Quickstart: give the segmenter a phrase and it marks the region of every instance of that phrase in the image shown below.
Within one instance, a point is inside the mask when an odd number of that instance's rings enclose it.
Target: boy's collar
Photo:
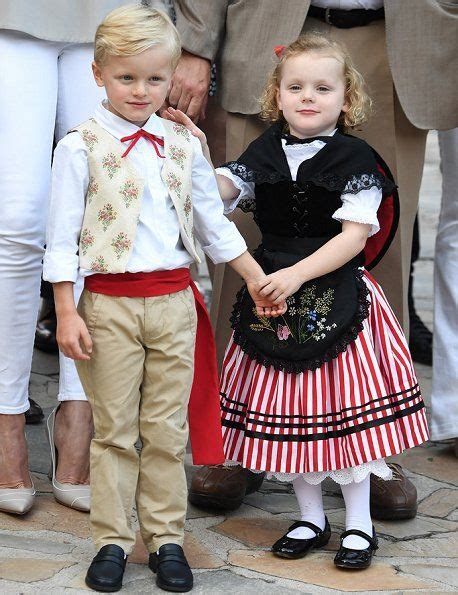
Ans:
[[[139,130],[138,126],[124,119],[108,110],[106,106],[107,104],[107,100],[103,100],[96,108],[94,116],[98,123],[118,140],[124,137],[134,134]],[[149,133],[154,134],[163,138],[165,133],[163,125],[160,118],[156,114],[152,114],[142,128]]]

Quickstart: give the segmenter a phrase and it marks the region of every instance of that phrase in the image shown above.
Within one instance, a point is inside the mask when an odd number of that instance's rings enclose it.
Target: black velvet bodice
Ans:
[[[284,237],[300,238],[307,237],[332,237],[340,233],[342,227],[339,221],[332,219],[332,215],[342,204],[340,192],[327,190],[310,182],[302,181],[299,174],[297,181],[283,181],[272,184],[264,183],[255,187],[255,203],[248,207],[255,208],[255,218],[262,234],[271,234]],[[241,208],[245,208],[242,203]]]

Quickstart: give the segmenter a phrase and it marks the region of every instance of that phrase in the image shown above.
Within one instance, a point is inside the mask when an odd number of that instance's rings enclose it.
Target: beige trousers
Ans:
[[[117,544],[129,554],[136,540],[130,521],[135,500],[142,538],[148,550],[152,553],[165,543],[182,544],[187,502],[187,489],[184,468],[184,457],[188,436],[187,409],[193,377],[194,352],[197,318],[194,298],[191,288],[169,295],[147,298],[115,297],[84,291],[79,302],[78,311],[85,321],[93,339],[93,352],[89,361],[77,362],[78,373],[93,411],[95,432],[91,447],[91,508],[90,517],[92,536],[97,550],[107,544]],[[134,445],[139,437],[143,446],[139,455]]]
[[[369,93],[374,103],[374,112],[369,121],[352,134],[363,138],[377,150],[390,168],[399,187],[401,210],[398,231],[388,252],[373,272],[385,291],[392,307],[406,330],[408,322],[407,293],[410,264],[413,223],[417,209],[419,192],[423,167],[427,131],[416,128],[408,121],[396,96],[387,56],[384,21],[377,21],[367,26],[348,29],[338,29],[312,18],[307,18],[304,30],[320,31],[345,45],[357,68],[365,78]],[[216,337],[218,360],[221,364],[230,334],[229,319],[237,290],[241,287],[242,280],[225,264],[216,266],[213,277],[213,297],[211,315]],[[226,125],[226,160],[236,159],[253,139],[257,137],[268,125],[255,116],[228,113]],[[259,231],[253,222],[252,215],[236,210],[232,218],[247,242],[249,249],[256,247],[260,240]]]

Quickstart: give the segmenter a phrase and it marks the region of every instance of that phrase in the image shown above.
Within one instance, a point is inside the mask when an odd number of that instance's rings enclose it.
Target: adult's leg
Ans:
[[[78,376],[74,362],[59,353],[60,372],[58,400],[61,404],[56,416],[55,433],[55,441],[59,454],[56,478],[60,483],[85,484],[89,483],[89,450],[92,433],[92,414]],[[89,118],[100,100],[105,96],[104,91],[97,86],[92,76],[91,63],[93,59],[93,44],[69,44],[62,48],[58,62],[59,80],[56,124],[56,140],[58,141],[74,126]],[[75,302],[78,303],[83,285],[82,278],[74,286]]]
[[[407,119],[395,92],[386,50],[385,21],[378,21],[366,26],[347,29],[339,29],[311,18],[306,20],[305,30],[320,30],[345,45],[357,69],[364,77],[368,91],[373,101],[373,113],[369,120],[352,133],[363,138],[376,149],[389,166],[399,187],[400,205],[400,220],[397,233],[388,251],[373,273],[383,288],[395,313],[407,332],[408,326],[407,292],[410,268],[411,246],[413,225],[417,208],[425,151],[426,131],[417,129]]]
[[[205,120],[199,120],[199,126],[206,135],[209,148],[213,163],[215,167],[222,165],[226,160],[226,121],[227,113],[219,104],[214,96],[210,96],[207,103]],[[206,261],[210,277],[213,283],[215,265],[207,256]]]
[[[219,264],[214,268],[211,318],[215,333],[218,362],[221,365],[231,330],[229,320],[236,294],[242,285],[242,280],[232,268],[223,264]],[[243,152],[250,142],[261,134],[267,125],[256,116],[250,116],[228,113],[226,123],[226,160],[236,159]],[[253,250],[259,243],[260,237],[259,231],[253,220],[252,214],[244,213],[238,209],[230,217],[244,237],[249,249]]]
[[[449,131],[439,132],[439,142],[443,183],[440,217],[436,240],[435,254],[434,299],[433,377],[431,399],[432,407],[431,426],[432,438],[438,440],[458,437],[458,276],[458,201],[457,197],[458,177],[457,173],[458,155],[458,127]]]
[[[219,467],[203,467],[194,474],[190,490],[190,501],[198,505],[202,503],[201,494],[211,495],[213,503],[218,503],[222,510],[226,508],[228,499],[242,501],[246,493],[258,489],[262,482],[262,477],[238,466],[237,469],[232,468],[229,473],[227,468]],[[212,280],[212,302],[210,314],[215,336],[218,364],[221,366],[231,331],[229,320],[236,294],[242,283],[241,278],[234,272],[232,268],[224,264],[219,264],[209,269]],[[228,113],[226,121],[226,160],[234,160],[242,153],[249,143],[261,134],[267,125],[256,116],[250,116]],[[249,249],[253,250],[259,243],[260,239],[259,231],[253,220],[252,216],[237,209],[230,217],[244,237]]]
[[[40,280],[50,176],[50,168],[55,119],[57,91],[57,59],[59,44],[39,40],[22,33],[2,30],[0,34],[0,53],[2,57],[0,69],[0,126],[3,141],[0,145],[0,310],[0,483],[2,487],[30,486],[27,468],[27,454],[23,428],[24,420],[23,413],[28,410],[28,387],[36,322],[38,313]]]
[[[187,411],[194,370],[194,347],[197,320],[195,302],[192,292],[189,288],[174,294],[145,299],[145,344],[147,348],[144,377],[141,391],[140,416],[140,434],[142,445],[139,480],[137,494],[137,509],[142,537],[150,553],[157,551],[162,545],[170,543],[182,545],[183,541],[187,493],[184,459],[188,435]]]
[[[410,271],[408,289],[409,328],[409,346],[412,357],[415,362],[421,363],[427,365],[432,365],[432,342],[433,337],[432,333],[426,326],[421,319],[416,310],[413,292],[415,268],[420,252],[420,233],[418,212],[414,222],[412,242]]]

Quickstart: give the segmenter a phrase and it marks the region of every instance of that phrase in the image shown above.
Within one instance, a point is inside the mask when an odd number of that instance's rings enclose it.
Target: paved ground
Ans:
[[[249,497],[241,509],[225,516],[214,516],[190,507],[186,530],[186,550],[195,574],[195,593],[229,594],[282,593],[340,593],[345,592],[424,593],[458,591],[457,557],[458,553],[457,471],[458,463],[448,443],[430,443],[398,457],[418,489],[420,504],[416,519],[409,521],[375,523],[380,536],[380,549],[370,569],[356,575],[335,570],[332,560],[344,519],[343,502],[336,484],[326,483],[326,508],[335,534],[325,550],[314,553],[302,561],[276,560],[267,549],[296,516],[297,507],[290,486],[266,480],[260,492]],[[89,536],[88,516],[61,506],[54,501],[46,475],[50,462],[42,424],[27,429],[33,475],[39,495],[34,509],[24,518],[0,513],[0,593],[85,593],[84,575],[94,551]],[[417,266],[415,293],[421,315],[429,325],[432,320],[432,281],[434,238],[440,194],[440,179],[436,136],[431,134],[428,141],[428,151],[421,202],[422,256]],[[49,412],[55,403],[58,374],[57,358],[36,351],[31,382],[31,395]],[[139,540],[126,570],[124,593],[158,593],[146,564],[146,552]],[[418,365],[417,370],[427,402],[430,394],[431,368]],[[191,465],[187,465],[188,475],[193,471]]]

